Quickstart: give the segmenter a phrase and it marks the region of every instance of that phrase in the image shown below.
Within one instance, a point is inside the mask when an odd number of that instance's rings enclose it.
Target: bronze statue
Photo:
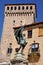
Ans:
[[[20,47],[15,49],[17,53],[22,47],[21,53],[23,53],[23,51],[27,43],[26,41],[25,34],[22,33],[24,29],[24,27],[21,27],[15,31],[15,35],[17,42],[20,46]]]

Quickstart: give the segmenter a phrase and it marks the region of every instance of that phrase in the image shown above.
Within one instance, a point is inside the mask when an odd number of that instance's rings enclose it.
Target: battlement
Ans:
[[[18,14],[17,15],[19,14],[19,16],[23,14],[26,15],[28,15],[32,13],[35,14],[36,17],[36,4],[5,4],[5,14],[8,15],[12,15],[10,16]]]

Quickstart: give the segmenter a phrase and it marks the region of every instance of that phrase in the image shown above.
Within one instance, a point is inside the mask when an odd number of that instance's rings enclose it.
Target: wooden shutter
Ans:
[[[43,36],[43,28],[39,28],[39,36]]]

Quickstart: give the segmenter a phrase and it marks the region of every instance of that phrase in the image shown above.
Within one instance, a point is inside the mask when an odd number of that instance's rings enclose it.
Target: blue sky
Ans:
[[[32,3],[36,3],[37,7],[37,17],[36,21],[39,22],[43,21],[43,0],[0,0],[0,41],[1,39],[2,33],[4,20],[4,5],[7,4],[22,4],[25,3],[23,4],[29,3],[27,4]]]

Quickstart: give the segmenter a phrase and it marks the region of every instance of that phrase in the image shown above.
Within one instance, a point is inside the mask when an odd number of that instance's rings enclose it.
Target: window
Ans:
[[[30,6],[31,11],[32,10],[32,6]]]
[[[16,7],[14,7],[14,10],[16,10]]]
[[[20,21],[21,23],[23,22],[21,21]]]
[[[12,22],[15,23],[15,20]]]
[[[19,5],[18,10],[20,10],[20,6]]]
[[[32,30],[31,30],[29,31],[28,32],[28,38],[32,38]]]
[[[32,43],[32,47],[31,51],[33,52],[37,52],[39,48],[39,43]]]
[[[26,6],[26,10],[28,10],[28,6]]]
[[[13,10],[13,7],[11,7],[11,10]]]
[[[20,25],[22,25],[22,21],[20,21]]]
[[[9,44],[12,45],[12,43]]]
[[[24,6],[23,5],[22,10],[24,10]]]
[[[12,53],[12,46],[11,48],[12,44],[13,43],[9,43],[9,47],[7,52],[8,54]]]
[[[39,28],[39,36],[43,36],[43,28]]]
[[[13,25],[15,25],[15,19],[13,22]]]
[[[7,54],[8,52],[8,54],[12,53],[12,48],[8,48]]]
[[[9,7],[7,7],[7,10],[9,10]]]

